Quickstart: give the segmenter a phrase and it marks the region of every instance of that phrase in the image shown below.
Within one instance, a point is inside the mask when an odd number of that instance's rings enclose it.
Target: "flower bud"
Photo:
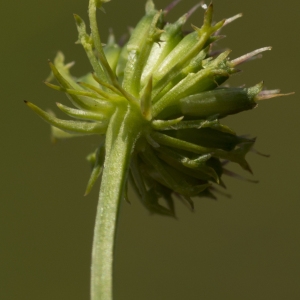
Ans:
[[[118,197],[126,198],[127,178],[133,183],[143,205],[152,213],[175,216],[175,210],[172,195],[180,196],[193,210],[193,202],[191,198],[195,196],[215,198],[216,184],[224,188],[223,173],[232,175],[222,167],[228,162],[238,163],[244,170],[252,171],[245,158],[256,140],[238,136],[232,129],[220,123],[220,119],[230,115],[255,108],[258,101],[284,95],[278,90],[263,90],[263,82],[249,88],[222,87],[223,83],[233,74],[239,71],[236,66],[259,57],[272,47],[262,47],[232,60],[228,57],[232,50],[218,51],[212,50],[213,43],[222,38],[219,31],[225,26],[242,15],[240,14],[219,22],[213,22],[213,4],[207,5],[202,26],[198,27],[192,25],[193,31],[187,33],[181,30],[188,17],[201,4],[198,4],[174,23],[168,23],[164,19],[177,0],[166,9],[157,11],[152,0],[147,1],[145,15],[132,30],[129,39],[118,46],[111,32],[106,45],[102,44],[97,23],[96,10],[110,0],[90,0],[89,11],[90,26],[86,26],[84,22],[78,15],[74,15],[78,33],[78,44],[82,45],[91,64],[93,71],[79,78],[72,76],[68,70],[74,63],[65,64],[63,54],[59,52],[53,63],[49,63],[52,72],[45,83],[48,87],[65,93],[75,108],[57,103],[58,109],[76,120],[62,120],[26,101],[26,105],[51,125],[53,138],[67,138],[92,134],[105,136],[94,154],[88,158],[92,163],[91,176],[86,189],[87,195],[104,168],[104,187],[111,178],[118,180]],[[50,83],[51,79],[57,79],[58,85]],[[160,198],[164,198],[165,205],[160,204]]]
[[[213,117],[218,118],[222,118],[229,115],[241,112],[247,110],[252,109],[258,105],[255,100],[255,96],[262,90],[263,84],[259,83],[251,88],[219,88],[214,90],[201,93],[193,95],[183,98],[178,101],[178,106],[176,107],[178,114],[183,115],[187,117],[194,118],[200,118],[207,119]]]

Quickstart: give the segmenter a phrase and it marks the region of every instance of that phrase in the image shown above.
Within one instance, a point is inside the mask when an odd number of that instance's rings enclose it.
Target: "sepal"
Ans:
[[[85,194],[85,196],[89,194],[96,181],[99,177],[102,171],[105,155],[104,140],[99,147],[97,149],[94,154],[94,155],[87,159],[91,161],[91,157],[93,161],[93,164],[92,171],[86,188],[86,190],[84,196]]]
[[[104,8],[101,6],[104,4],[111,1],[112,0],[94,0],[95,4],[95,6],[104,12],[105,12]]]
[[[222,88],[193,95],[183,98],[179,100],[179,109],[178,113],[191,117],[204,118],[208,118],[212,116],[216,116],[220,118],[254,108],[257,104],[255,100],[255,96],[262,90],[262,83],[259,84],[251,88]]]
[[[54,65],[60,72],[65,78],[69,78],[69,80],[74,80],[74,78],[70,73],[70,71],[69,71],[72,66],[74,66],[75,62],[74,61],[69,63],[65,64],[65,57],[63,53],[64,52],[58,51],[54,59],[53,63]],[[51,70],[51,72],[45,81],[48,82],[50,82],[55,79],[53,72]]]
[[[109,123],[105,120],[106,121],[92,122],[84,122],[69,120],[61,120],[42,110],[33,104],[27,101],[24,101],[26,105],[39,115],[42,119],[55,127],[67,132],[72,133],[95,134],[104,134],[106,131],[108,124]]]
[[[102,110],[104,111],[98,112],[88,111],[72,108],[71,108],[60,103],[56,103],[57,106],[61,111],[70,116],[77,119],[93,121],[104,121],[104,120],[108,121],[110,118],[112,113],[112,109],[108,109],[107,111]]]

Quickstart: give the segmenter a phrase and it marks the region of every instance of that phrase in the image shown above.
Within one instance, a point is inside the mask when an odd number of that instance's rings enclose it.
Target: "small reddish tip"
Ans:
[[[24,100],[24,103],[27,104],[29,102],[26,100]]]

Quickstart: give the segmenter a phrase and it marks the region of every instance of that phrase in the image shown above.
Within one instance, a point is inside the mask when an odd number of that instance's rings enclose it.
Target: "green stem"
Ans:
[[[99,198],[99,202],[97,211],[92,256],[91,281],[91,300],[112,300],[113,272],[113,255],[119,206],[120,202],[123,198],[124,189],[130,161],[130,157],[137,139],[139,137],[141,125],[134,110],[130,105],[126,103],[121,107],[117,108],[111,119],[107,132],[106,139],[106,154]]]

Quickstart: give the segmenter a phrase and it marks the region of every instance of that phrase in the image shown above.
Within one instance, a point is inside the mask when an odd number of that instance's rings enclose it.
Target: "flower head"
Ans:
[[[222,174],[232,174],[224,168],[224,162],[233,162],[239,164],[243,169],[252,172],[245,158],[256,139],[241,137],[219,121],[226,116],[254,108],[259,100],[280,96],[278,90],[264,91],[262,82],[252,87],[222,87],[223,83],[240,70],[236,67],[246,61],[260,56],[261,52],[272,49],[267,47],[256,50],[233,60],[229,58],[230,50],[218,52],[212,50],[212,45],[221,38],[220,30],[240,15],[214,23],[212,19],[213,15],[213,4],[207,6],[202,27],[192,26],[192,31],[187,34],[181,29],[195,8],[172,24],[165,21],[166,10],[157,10],[151,0],[147,1],[145,15],[132,31],[129,40],[122,46],[117,44],[112,32],[105,46],[101,42],[96,21],[96,8],[102,8],[102,4],[109,0],[90,0],[89,11],[91,33],[87,33],[87,28],[84,22],[78,15],[74,15],[79,36],[77,43],[82,44],[94,71],[80,78],[76,78],[68,71],[73,64],[65,64],[63,54],[59,52],[53,63],[49,62],[51,73],[46,83],[49,87],[66,93],[74,108],[57,103],[58,108],[76,120],[61,120],[28,102],[27,105],[52,126],[53,138],[66,138],[76,136],[96,134],[104,137],[95,152],[87,157],[93,168],[86,192],[90,191],[95,181],[101,174],[105,160],[113,147],[114,138],[117,134],[114,126],[117,122],[122,130],[121,136],[124,141],[132,139],[131,147],[128,156],[129,166],[125,171],[127,180],[124,184],[124,195],[128,181],[132,182],[142,202],[150,212],[174,216],[174,195],[183,199],[193,208],[191,197],[198,196],[214,197],[215,186],[224,186]],[[49,83],[54,77],[60,85]],[[161,204],[159,199],[165,199],[165,205]]]

